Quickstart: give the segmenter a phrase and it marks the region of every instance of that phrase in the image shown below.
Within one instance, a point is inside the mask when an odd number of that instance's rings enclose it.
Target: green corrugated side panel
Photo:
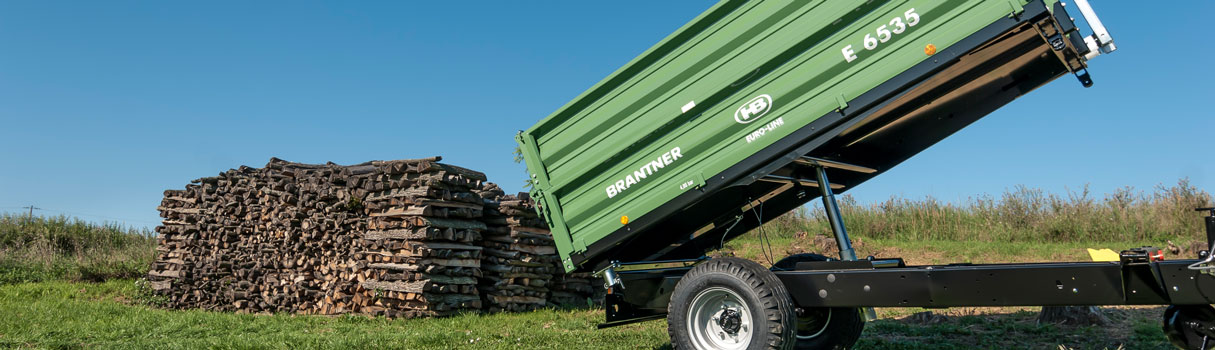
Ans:
[[[925,46],[932,43],[940,51],[1001,18],[1018,12],[1023,0],[815,1],[723,1],[541,122],[520,134],[518,138],[528,167],[563,258],[584,250],[586,246],[621,227],[620,216],[639,218],[673,198],[825,114],[926,59]],[[771,106],[763,116],[744,124],[735,120],[735,112],[761,94],[770,96]],[[893,31],[901,22],[906,29],[868,51],[863,44],[866,33],[877,39],[880,25]],[[609,198],[610,190],[619,181],[627,181],[628,188]],[[849,63],[841,50],[850,44],[857,57]],[[767,132],[756,138],[747,139],[761,129]],[[664,166],[660,169],[646,165],[655,162]],[[690,101],[696,106],[684,112]]]
[[[575,250],[572,244],[570,232],[563,218],[560,204],[555,197],[548,195],[545,190],[550,188],[548,175],[543,163],[539,162],[539,152],[534,138],[526,132],[520,132],[516,137],[526,165],[529,171],[532,185],[532,198],[538,203],[541,210],[541,216],[549,226],[566,271],[572,271],[575,267],[569,259],[570,252],[584,250],[586,246],[582,246],[579,250]]]

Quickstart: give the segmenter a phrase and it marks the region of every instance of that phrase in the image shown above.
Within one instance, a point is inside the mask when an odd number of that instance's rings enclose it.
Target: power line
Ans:
[[[25,209],[29,209],[29,213],[27,217],[27,219],[32,219],[33,212],[36,208],[37,209],[41,210],[43,208],[38,208],[32,205],[25,207],[22,208]]]
[[[81,216],[90,217],[126,223],[126,222],[130,222],[153,225],[159,225],[162,223],[156,222],[152,222],[141,220],[119,218],[100,215],[60,210],[36,207],[32,206],[20,207],[23,209],[30,209],[29,214],[32,217],[33,210],[54,212],[71,216]]]
[[[103,219],[119,221],[128,222],[133,222],[146,224],[159,225],[161,222],[152,222],[140,220],[128,219],[112,217],[100,215],[83,213],[71,212],[64,211],[58,210],[48,210],[53,211],[74,216],[82,216],[93,217]]]

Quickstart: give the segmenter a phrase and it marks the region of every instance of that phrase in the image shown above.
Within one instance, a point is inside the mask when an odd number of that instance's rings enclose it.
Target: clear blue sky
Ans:
[[[31,204],[48,209],[41,214],[71,213],[90,220],[116,220],[143,227],[158,223],[156,208],[165,189],[182,188],[188,181],[241,165],[262,166],[272,155],[292,161],[345,163],[441,155],[450,163],[482,170],[510,191],[522,190],[524,169],[512,161],[513,133],[527,128],[710,6],[712,1],[463,1],[459,2],[169,1],[4,1],[0,10],[0,212]],[[1215,144],[1209,141],[1215,129],[1210,105],[1215,101],[1215,51],[1208,41],[1215,1],[1180,1],[1157,6],[1142,2],[1092,1],[1113,34],[1121,51],[1092,61],[1094,88],[1084,89],[1071,77],[1062,78],[993,114],[889,172],[849,192],[864,203],[899,195],[956,201],[1025,184],[1057,193],[1089,183],[1098,195],[1126,185],[1143,189],[1187,177],[1204,190],[1215,191]]]

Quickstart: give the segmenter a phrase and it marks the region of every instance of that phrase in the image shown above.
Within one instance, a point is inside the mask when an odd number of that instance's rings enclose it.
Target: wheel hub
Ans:
[[[831,308],[811,308],[809,309],[803,309],[799,312],[797,322],[797,331],[796,336],[800,339],[810,339],[819,336],[824,332],[831,321],[833,312]]]
[[[727,333],[732,334],[737,334],[741,327],[741,316],[739,312],[732,308],[728,308],[723,310],[717,321],[719,326]]]
[[[736,292],[722,287],[710,287],[700,292],[693,298],[688,311],[688,333],[694,349],[741,350],[747,348],[754,333],[751,315],[751,310],[748,306]]]

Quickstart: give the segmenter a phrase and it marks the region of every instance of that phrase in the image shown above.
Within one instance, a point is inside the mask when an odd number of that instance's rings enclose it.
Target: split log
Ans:
[[[316,314],[357,312],[397,317],[436,316],[483,307],[476,284],[481,272],[482,247],[477,243],[485,226],[480,220],[482,199],[473,192],[486,179],[483,173],[439,163],[435,157],[426,159],[370,162],[349,166],[293,163],[272,157],[264,168],[242,167],[192,181],[183,190],[166,190],[159,209],[165,221],[156,229],[159,245],[148,276],[152,289],[167,297],[170,307],[243,312],[285,312]],[[386,286],[390,289],[417,290],[430,294],[395,304],[375,291]]]

